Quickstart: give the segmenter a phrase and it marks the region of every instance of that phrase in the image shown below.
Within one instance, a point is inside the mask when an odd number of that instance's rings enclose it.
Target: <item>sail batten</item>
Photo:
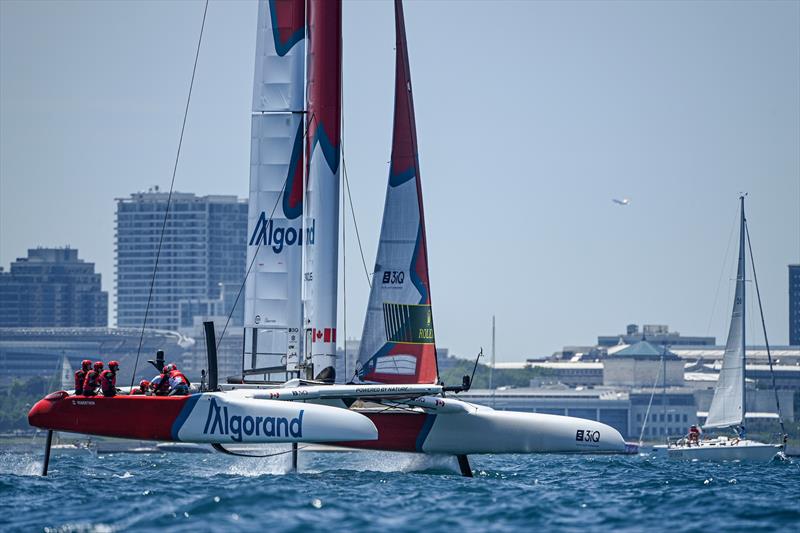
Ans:
[[[429,281],[427,248],[412,91],[402,3],[398,0],[395,4],[396,38],[396,57],[394,123],[391,160],[380,240],[373,276],[373,282],[359,351],[356,381],[387,383],[436,383],[438,379],[434,330]]]
[[[741,197],[741,208],[740,233],[735,295],[726,347],[721,370],[704,427],[709,429],[740,426],[744,423],[745,415],[745,253],[745,227],[744,198]]]

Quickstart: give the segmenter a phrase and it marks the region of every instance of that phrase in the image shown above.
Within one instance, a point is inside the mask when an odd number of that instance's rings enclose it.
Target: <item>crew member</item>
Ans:
[[[76,371],[74,375],[75,379],[75,395],[83,395],[83,387],[85,379],[87,372],[91,370],[92,364],[91,360],[86,359],[82,361],[80,369]]]
[[[100,384],[100,376],[103,370],[104,364],[100,360],[94,363],[93,367],[86,375],[83,386],[83,394],[86,396],[94,396],[97,394],[97,390]]]
[[[188,395],[190,382],[183,373],[178,370],[176,365],[173,363],[167,366],[170,368],[169,377],[169,396],[180,395]]]
[[[146,380],[140,380],[139,388],[131,390],[131,395],[150,395],[150,381]]]
[[[119,367],[119,361],[111,360],[108,365],[108,369],[103,371],[100,376],[100,385],[103,396],[108,397],[114,397],[116,394],[116,377]]]
[[[169,379],[170,365],[167,365],[162,368],[162,373],[153,378],[150,383],[150,386],[154,395],[159,396],[166,396],[169,392]]]
[[[689,430],[688,437],[688,443],[690,447],[692,444],[699,445],[700,430],[696,425],[692,425]]]

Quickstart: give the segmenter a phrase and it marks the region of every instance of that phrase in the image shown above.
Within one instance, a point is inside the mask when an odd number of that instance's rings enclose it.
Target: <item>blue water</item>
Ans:
[[[527,531],[535,529],[566,531],[730,531],[800,531],[800,461],[756,465],[740,463],[681,463],[641,456],[582,456],[548,455],[478,456],[471,458],[476,477],[470,479],[459,476],[455,459],[375,452],[322,453],[301,451],[300,473],[288,473],[289,456],[252,459],[208,454],[130,454],[54,456],[49,477],[40,478],[41,454],[0,453],[0,531],[229,531],[252,530],[289,531]]]

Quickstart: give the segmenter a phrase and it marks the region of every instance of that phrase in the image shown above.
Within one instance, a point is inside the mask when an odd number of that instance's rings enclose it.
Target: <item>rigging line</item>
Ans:
[[[662,365],[658,364],[658,369],[651,392],[651,394],[646,411],[643,424],[641,429],[639,441],[639,446],[641,447],[643,443],[643,437],[647,423],[655,392],[661,372]]]
[[[229,313],[224,327],[217,344],[217,350],[219,350],[225,334],[228,328],[230,321],[235,310],[253,266],[257,257],[263,242],[259,242],[254,253],[238,291],[236,297]],[[273,217],[282,197],[282,193],[277,196],[269,218],[265,223],[266,224],[273,220]],[[309,127],[306,127],[303,136],[303,143],[305,143],[310,125],[315,119],[315,113],[309,119]],[[281,189],[283,192],[286,188],[290,176],[288,172]]]
[[[747,239],[748,248],[750,255],[754,283],[757,297],[765,344],[769,365],[773,391],[774,391],[776,404],[782,436],[787,434],[786,433],[781,412],[779,397],[777,390],[769,342],[768,341],[763,310],[761,302],[760,293],[755,268],[754,260],[747,222],[745,220],[745,231]],[[746,367],[745,372],[746,375]]]
[[[369,272],[365,259],[364,253],[354,209],[346,166],[344,155],[342,159],[345,182],[345,186],[347,193],[357,241],[366,279],[369,287],[372,288],[371,275]]]
[[[152,298],[159,260],[162,249],[165,232],[170,209],[171,202],[179,159],[181,151],[195,77],[205,24],[209,0],[206,0],[198,39],[190,83],[185,108],[175,160],[173,168],[171,182],[160,235],[149,291],[142,328],[138,345],[137,354],[131,377],[131,389],[133,387],[143,342],[143,339]]]
[[[730,232],[728,242],[724,256],[713,302],[710,316],[706,332],[706,337],[710,332],[718,299],[721,283],[725,270],[727,264],[727,260],[730,249],[733,234],[736,227],[736,219],[738,215],[738,207],[734,213],[734,220]]]
[[[372,288],[371,280],[368,268],[366,263],[357,222],[353,205],[346,165],[344,141],[344,132],[345,128],[344,115],[344,101],[343,97],[344,91],[343,89],[340,103],[341,109],[341,133],[340,138],[341,160],[345,186],[349,201],[350,209],[356,236],[365,276],[369,287]],[[346,218],[343,214],[343,222]]]

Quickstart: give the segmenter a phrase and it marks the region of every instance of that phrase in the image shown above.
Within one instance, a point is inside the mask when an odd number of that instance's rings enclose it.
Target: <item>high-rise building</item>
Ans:
[[[9,272],[0,271],[0,327],[81,327],[106,326],[108,319],[108,294],[101,289],[101,274],[95,273],[94,264],[78,259],[78,249],[64,248],[37,248],[28,250],[28,256],[11,263]]]
[[[789,265],[789,345],[800,345],[800,264]]]
[[[229,313],[246,272],[247,202],[234,196],[197,196],[192,193],[176,193],[172,195],[147,318],[147,328],[172,330],[192,325],[194,315]],[[127,198],[117,199],[116,229],[116,315],[118,327],[142,327],[150,293],[150,288],[169,194],[156,190],[136,193]],[[243,321],[243,306],[240,298],[230,324],[242,325]]]

